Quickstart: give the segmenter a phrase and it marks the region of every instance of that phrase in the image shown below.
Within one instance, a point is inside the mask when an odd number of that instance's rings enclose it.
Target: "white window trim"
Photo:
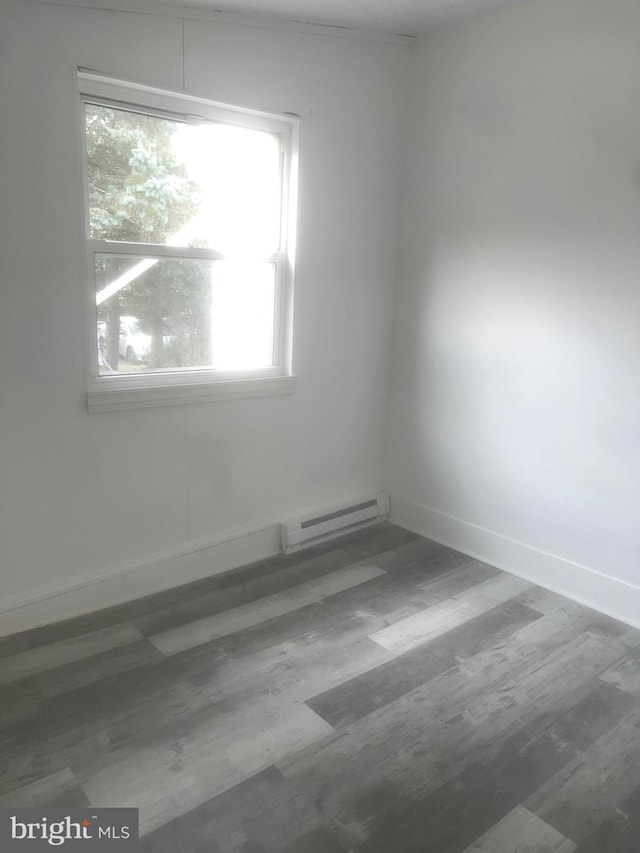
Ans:
[[[87,353],[90,371],[87,401],[89,413],[288,394],[294,393],[296,388],[292,359],[293,281],[295,242],[299,119],[291,115],[276,115],[223,104],[143,85],[116,80],[94,72],[79,70],[79,124],[81,128],[86,252]],[[90,237],[84,118],[85,100],[115,105],[119,103],[136,106],[147,112],[182,117],[187,120],[208,119],[278,134],[281,139],[283,155],[283,173],[282,244],[280,250],[264,260],[276,264],[276,306],[274,322],[274,366],[256,370],[230,371],[211,369],[180,370],[145,374],[99,375],[96,346],[96,298],[94,269],[96,253],[143,255],[148,258],[219,259],[225,257],[214,250],[100,240]]]
[[[123,383],[117,383],[117,387],[106,387],[107,383],[101,383],[90,386],[88,394],[88,410],[92,413],[210,402],[269,396],[291,395],[296,392],[296,376],[282,376],[247,378],[220,380],[212,382],[206,377],[193,376],[191,380],[182,375],[179,383],[164,382],[155,386],[150,384],[125,387]]]

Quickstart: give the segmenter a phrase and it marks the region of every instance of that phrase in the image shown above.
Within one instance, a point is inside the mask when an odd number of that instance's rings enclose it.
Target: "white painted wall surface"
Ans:
[[[640,80],[640,5],[634,0],[527,0],[441,29],[419,41],[413,60],[412,121],[403,226],[401,283],[395,333],[387,481],[398,519],[496,561],[503,552],[511,570],[523,569],[509,539],[533,547],[542,580],[581,597],[581,577],[570,579],[561,560],[542,570],[542,551],[640,587]],[[597,606],[597,590],[586,597]]]
[[[171,17],[101,11],[4,0],[0,8],[0,532],[2,602],[35,598],[44,589],[73,585],[159,554],[170,555],[230,530],[268,526],[310,505],[333,503],[380,487],[395,263],[402,105],[409,50],[403,45],[186,20]],[[292,396],[89,415],[86,410],[83,297],[83,238],[79,130],[75,118],[74,67],[83,66],[121,77],[189,93],[261,110],[297,112],[302,115],[298,250],[295,302],[295,367],[299,390]],[[122,597],[127,598],[127,581],[120,581]]]

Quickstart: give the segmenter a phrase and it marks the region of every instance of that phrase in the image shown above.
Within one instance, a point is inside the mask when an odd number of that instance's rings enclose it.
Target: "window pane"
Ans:
[[[281,162],[278,136],[269,133],[212,122],[195,125],[100,105],[85,104],[90,233],[92,237],[111,240],[212,248],[229,256],[266,257],[279,248],[281,201]]]
[[[275,306],[275,264],[269,264],[220,261],[215,262],[212,283],[212,365],[224,369],[247,369],[272,365],[274,360],[273,346]]]
[[[202,368],[236,370],[263,368],[273,365],[273,346],[275,303],[275,264],[252,262],[136,258],[97,253],[95,266],[97,315],[97,356],[100,375],[163,372]]]

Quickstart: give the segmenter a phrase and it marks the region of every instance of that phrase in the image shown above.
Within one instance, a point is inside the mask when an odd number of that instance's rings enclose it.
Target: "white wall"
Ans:
[[[2,598],[6,606],[166,553],[173,553],[239,528],[266,526],[309,505],[332,503],[380,487],[395,263],[401,118],[408,51],[405,45],[186,20],[170,17],[102,11],[3,0],[0,15],[0,524]],[[298,252],[295,304],[295,370],[300,382],[295,396],[88,415],[83,323],[83,223],[78,129],[75,118],[74,68],[80,65],[128,79],[188,92],[216,100],[269,111],[292,111],[302,115]],[[127,583],[121,582],[119,595],[128,597]]]
[[[566,560],[640,587],[640,88],[640,7],[636,0],[526,0],[437,31],[419,42],[413,58],[412,122],[403,227],[401,284],[396,322],[387,477],[397,520],[614,612],[619,607],[586,590],[593,579]],[[640,597],[633,598],[637,621]]]
[[[115,579],[72,606],[81,610],[224,567],[240,558],[232,547],[175,557],[238,530],[264,528],[305,506],[326,504],[388,485],[397,521],[637,622],[640,605],[640,528],[635,517],[640,501],[640,275],[640,8],[634,0],[526,0],[436,30],[413,50],[408,167],[405,174],[400,271],[385,477],[382,466],[396,244],[408,48],[397,44],[187,19],[134,14],[4,0],[0,8],[0,609],[99,579]],[[295,396],[92,415],[86,414],[83,315],[82,220],[78,130],[74,123],[74,69],[78,64],[123,77],[259,109],[302,114],[299,246],[296,288],[295,359],[300,388]],[[254,558],[278,546],[270,531],[241,554]],[[40,622],[65,613],[45,601],[35,618]],[[24,627],[22,610],[3,629]]]

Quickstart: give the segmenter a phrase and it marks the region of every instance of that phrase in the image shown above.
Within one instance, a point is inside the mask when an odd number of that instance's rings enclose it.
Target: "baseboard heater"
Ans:
[[[281,524],[281,543],[283,552],[288,554],[329,540],[345,534],[386,520],[390,509],[388,496],[383,492],[371,497],[358,500],[348,504],[328,508],[316,514],[304,516]]]

